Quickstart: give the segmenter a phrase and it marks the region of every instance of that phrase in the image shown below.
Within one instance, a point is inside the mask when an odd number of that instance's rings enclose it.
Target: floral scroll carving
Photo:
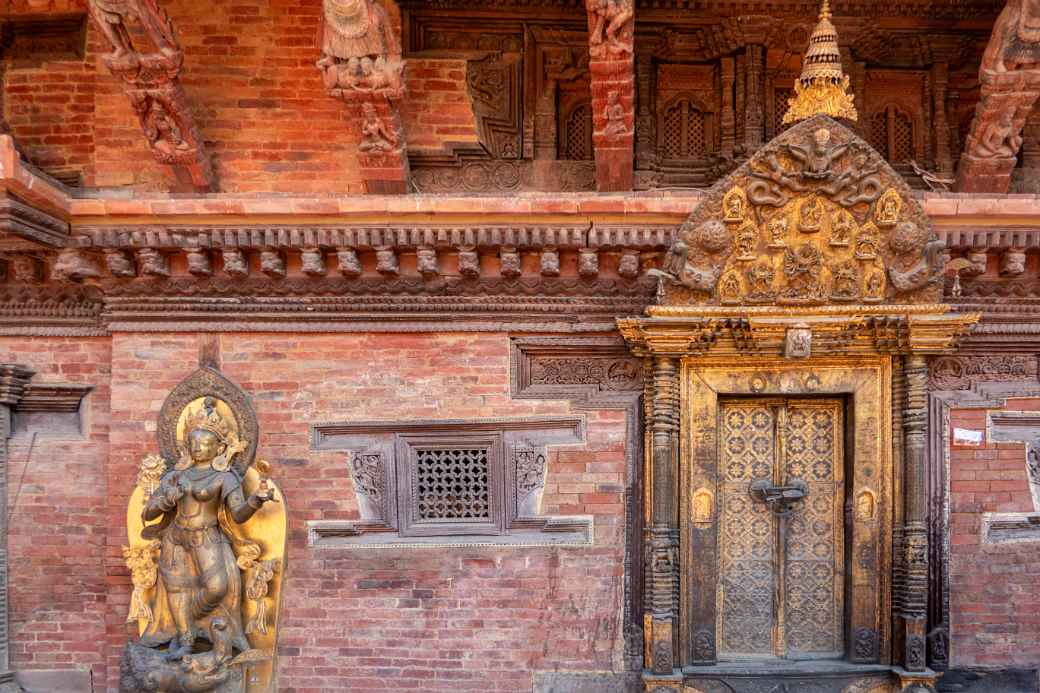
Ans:
[[[842,124],[825,116],[816,116],[793,127],[757,153],[732,174],[718,183],[687,219],[660,268],[648,272],[659,279],[659,302],[671,305],[744,305],[769,303],[796,306],[816,306],[831,303],[938,303],[945,257],[944,247],[905,182],[870,146]]]
[[[142,127],[150,148],[157,161],[176,167],[175,171],[184,171],[190,184],[201,191],[215,189],[216,181],[213,169],[179,78],[183,63],[183,53],[177,41],[172,21],[156,0],[91,0],[89,7],[92,18],[114,51],[101,58],[111,72],[119,78]],[[141,34],[156,50],[147,53],[134,43]],[[131,19],[136,19],[141,29],[140,33],[133,30],[129,23]]]

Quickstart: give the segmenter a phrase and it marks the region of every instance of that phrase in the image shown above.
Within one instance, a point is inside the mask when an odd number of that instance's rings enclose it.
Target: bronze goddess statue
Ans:
[[[269,628],[270,611],[264,600],[278,601],[280,590],[278,575],[283,565],[285,517],[278,492],[267,477],[268,463],[241,459],[256,447],[240,437],[239,419],[248,404],[244,397],[236,404],[205,393],[190,400],[176,415],[165,405],[159,428],[174,426],[179,455],[174,463],[157,464],[155,455],[143,463],[137,491],[131,501],[130,516],[139,504],[141,529],[130,526],[131,546],[124,551],[133,574],[135,588],[131,618],[141,624],[141,640],[128,646],[122,665],[123,690],[240,693],[273,689],[271,660],[274,648],[274,628]],[[201,380],[224,379],[214,371],[203,368]],[[246,677],[245,668],[255,669]]]

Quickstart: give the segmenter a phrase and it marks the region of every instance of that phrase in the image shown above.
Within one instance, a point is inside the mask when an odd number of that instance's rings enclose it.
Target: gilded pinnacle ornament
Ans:
[[[803,120],[818,114],[855,121],[859,118],[849,88],[849,77],[843,73],[837,39],[837,31],[832,23],[829,0],[823,0],[818,23],[811,36],[803,63],[802,75],[795,83],[796,96],[789,100],[789,108],[783,119],[784,125]]]

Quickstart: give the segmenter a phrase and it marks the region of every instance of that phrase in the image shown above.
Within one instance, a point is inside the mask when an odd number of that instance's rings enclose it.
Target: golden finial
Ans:
[[[848,91],[849,79],[842,69],[837,32],[832,22],[829,0],[823,0],[817,25],[812,33],[803,61],[802,74],[795,84],[796,96],[789,100],[789,108],[783,119],[784,124],[800,121],[818,114],[854,121],[858,118],[852,95]]]

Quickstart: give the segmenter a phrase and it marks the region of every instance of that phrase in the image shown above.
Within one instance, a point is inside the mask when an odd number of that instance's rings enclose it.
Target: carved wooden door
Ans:
[[[844,647],[843,454],[844,404],[837,400],[795,400],[757,399],[720,402],[719,443],[719,511],[721,520],[719,537],[718,626],[719,658],[738,659],[782,658],[801,659],[841,657]]]

